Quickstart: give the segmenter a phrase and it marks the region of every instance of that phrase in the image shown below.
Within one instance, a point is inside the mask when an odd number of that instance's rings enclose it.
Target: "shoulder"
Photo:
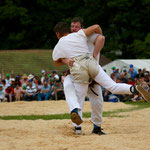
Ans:
[[[96,39],[100,34],[95,33],[91,34],[93,35],[87,36],[88,42],[90,42],[94,43]]]
[[[83,29],[81,29],[76,33],[79,35],[86,37],[85,33],[84,33]]]

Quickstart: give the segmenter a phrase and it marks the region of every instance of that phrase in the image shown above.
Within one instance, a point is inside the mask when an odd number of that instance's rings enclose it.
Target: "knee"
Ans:
[[[65,91],[69,90],[70,91],[72,89],[74,89],[74,86],[72,82],[68,82],[64,83],[64,89]]]

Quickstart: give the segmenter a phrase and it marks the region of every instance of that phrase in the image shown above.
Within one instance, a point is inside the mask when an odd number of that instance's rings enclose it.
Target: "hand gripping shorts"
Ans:
[[[99,67],[98,63],[94,57],[90,54],[84,54],[86,55],[81,55],[74,58],[75,61],[73,67],[70,67],[70,73],[72,74],[73,82],[82,83],[87,83],[87,84],[91,83],[91,79],[94,79],[98,73],[99,71]]]

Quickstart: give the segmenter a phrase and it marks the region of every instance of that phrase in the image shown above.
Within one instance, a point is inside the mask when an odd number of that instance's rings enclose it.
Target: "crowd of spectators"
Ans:
[[[64,79],[67,73],[65,70],[62,75],[58,75],[56,71],[52,71],[51,73],[47,73],[44,69],[43,71],[42,69],[40,77],[32,74],[26,75],[28,74],[19,75],[15,76],[12,74],[7,73],[4,77],[1,73],[0,75],[0,102],[10,102],[23,100],[27,101],[31,101],[35,100],[39,101],[54,100],[58,100],[65,99],[63,84]],[[144,89],[150,92],[150,74],[145,68],[143,69],[136,70],[132,64],[131,64],[129,69],[124,69],[121,73],[116,67],[112,67],[112,72],[110,76],[115,82],[120,83],[126,83],[132,85],[142,85]],[[104,96],[104,101],[114,102],[125,101],[130,101],[128,100],[136,101],[143,100],[143,98],[139,95],[129,95],[113,94],[111,93],[103,87],[102,86],[103,98]],[[88,100],[87,96],[85,100]]]
[[[26,75],[28,74],[19,75],[15,76],[12,74],[7,73],[4,77],[0,73],[0,102],[10,102],[23,100],[28,101],[39,100],[37,101],[48,100],[56,100],[65,99],[63,87],[63,82],[64,76],[62,75],[58,75],[56,71],[52,71],[51,73],[48,73],[44,70],[43,69],[40,76],[37,76],[32,74]]]
[[[112,72],[110,76],[115,82],[120,83],[126,83],[130,85],[141,85],[146,91],[150,92],[150,75],[149,71],[148,71],[144,68],[145,69],[140,69],[136,70],[133,65],[134,64],[130,64],[129,67],[129,69],[125,69],[121,72],[118,71],[120,70],[115,67],[116,66],[112,67]],[[111,101],[115,102],[120,101],[130,101],[128,100],[137,101],[144,101],[141,95],[129,95],[113,94],[111,93],[102,87],[103,91],[104,101]]]

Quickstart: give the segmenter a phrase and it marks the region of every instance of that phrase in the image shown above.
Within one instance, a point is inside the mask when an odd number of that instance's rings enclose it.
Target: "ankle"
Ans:
[[[138,95],[139,93],[136,88],[136,86],[131,86],[130,88],[130,92],[133,94]]]
[[[76,108],[72,110],[71,113],[75,112],[78,113],[78,108]]]
[[[100,126],[98,126],[94,124],[93,123],[94,128],[100,128]]]

